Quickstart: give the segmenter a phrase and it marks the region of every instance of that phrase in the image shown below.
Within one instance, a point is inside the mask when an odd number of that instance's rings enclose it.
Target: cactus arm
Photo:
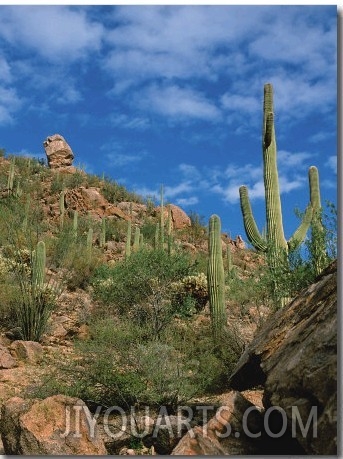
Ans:
[[[313,214],[313,210],[311,204],[309,204],[305,211],[304,215],[300,224],[296,230],[288,241],[288,249],[289,251],[293,251],[299,247],[304,240],[306,236],[308,230],[311,224]]]
[[[253,215],[248,194],[248,190],[246,186],[241,186],[239,189],[240,197],[240,201],[243,218],[244,225],[246,233],[250,243],[254,246],[255,249],[261,251],[265,252],[267,249],[267,244],[261,235],[258,229],[255,221]]]
[[[216,215],[211,215],[209,223],[209,237],[208,242],[209,254],[207,274],[209,298],[212,327],[215,340],[220,336],[226,324],[225,295],[225,282],[223,261],[222,252],[221,229],[221,223],[220,218]]]

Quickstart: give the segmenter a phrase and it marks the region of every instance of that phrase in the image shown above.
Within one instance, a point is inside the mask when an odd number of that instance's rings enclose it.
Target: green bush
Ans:
[[[90,324],[91,336],[89,340],[76,342],[77,359],[61,365],[52,379],[47,377],[31,396],[45,397],[58,393],[79,397],[86,401],[105,406],[120,406],[127,411],[132,406],[144,406],[157,407],[165,404],[172,410],[194,397],[222,390],[227,386],[227,379],[232,368],[227,368],[228,356],[225,362],[213,349],[210,322],[194,327],[194,323],[174,323],[163,335],[160,340],[152,339],[143,328],[129,321],[106,315],[102,317],[93,318]],[[238,357],[232,353],[229,346],[227,353],[235,363]]]
[[[175,293],[172,288],[173,284],[182,279],[187,275],[192,274],[193,266],[188,255],[181,253],[175,253],[169,256],[164,250],[148,250],[143,248],[113,267],[103,266],[96,271],[93,281],[94,295],[99,300],[108,308],[130,318],[135,322],[147,328],[153,335],[158,336],[175,314]]]

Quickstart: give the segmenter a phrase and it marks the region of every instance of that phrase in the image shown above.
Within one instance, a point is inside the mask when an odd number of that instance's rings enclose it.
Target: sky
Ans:
[[[158,204],[160,185],[164,185],[166,201],[178,205],[188,213],[197,213],[206,225],[210,216],[215,213],[221,217],[222,229],[233,238],[240,234],[247,243],[239,202],[238,186],[247,184],[255,218],[260,229],[265,226],[265,210],[262,153],[262,108],[264,83],[272,83],[274,90],[274,109],[283,218],[286,238],[290,237],[299,223],[294,209],[304,210],[309,202],[308,170],[313,164],[319,168],[322,204],[328,201],[337,204],[337,9],[335,5],[319,6],[277,5],[271,6],[197,5],[109,5],[105,6],[35,5],[0,6],[0,145],[7,153],[45,158],[43,143],[47,136],[57,133],[63,135],[75,154],[74,164],[93,174],[105,175],[144,197],[155,197]]]

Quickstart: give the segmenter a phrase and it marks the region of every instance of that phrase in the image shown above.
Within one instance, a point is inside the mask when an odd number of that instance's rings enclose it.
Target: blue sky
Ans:
[[[307,168],[315,164],[319,169],[322,199],[336,203],[337,175],[336,159],[337,151],[337,81],[337,6],[236,6],[230,5],[208,6],[129,6],[7,6],[1,5],[0,12],[0,146],[10,153],[45,157],[43,142],[48,135],[58,133],[64,136],[74,152],[76,165],[83,165],[88,172],[111,177],[131,190],[146,196],[157,196],[160,184],[165,186],[166,200],[203,216],[206,222],[211,214],[216,213],[221,217],[223,230],[234,238],[239,234],[246,240],[239,202],[238,187],[243,183],[249,187],[253,210],[260,230],[265,224],[261,139],[263,84],[273,83],[279,172],[286,237],[290,236],[298,223],[293,209],[304,210],[309,200]]]

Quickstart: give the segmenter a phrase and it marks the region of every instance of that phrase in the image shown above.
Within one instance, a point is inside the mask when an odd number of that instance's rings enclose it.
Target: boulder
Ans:
[[[107,200],[101,193],[99,188],[95,187],[89,187],[87,188],[82,186],[76,189],[68,189],[65,194],[65,205],[68,210],[76,210],[81,214],[89,214],[99,219],[103,217],[116,217],[121,219],[128,220],[129,218],[120,208],[110,204]]]
[[[17,362],[16,361],[12,356],[6,347],[0,345],[0,370],[3,369],[9,369],[13,368],[17,366]]]
[[[333,262],[316,280],[315,283],[302,291],[300,295],[283,308],[270,317],[243,354],[230,380],[231,387],[239,390],[248,389],[258,385],[264,386],[263,404],[267,412],[273,413],[275,423],[287,423],[287,428],[304,452],[310,455],[337,455],[337,262]],[[280,447],[278,454],[287,454],[286,450]]]
[[[172,228],[175,230],[186,228],[191,226],[191,221],[189,216],[179,207],[173,204],[169,204],[166,206],[164,206],[164,216],[165,222],[167,221],[168,213],[168,207],[172,208],[171,209]],[[160,205],[159,207],[156,207],[155,211],[155,215],[159,215],[161,211]]]
[[[108,455],[103,442],[99,437],[96,428],[92,429],[89,421],[92,417],[88,409],[82,400],[61,395],[56,395],[43,400],[28,401],[18,397],[11,398],[2,406],[0,428],[4,449],[6,455]]]
[[[251,403],[238,391],[231,391],[226,397],[225,404],[218,409],[214,417],[202,427],[197,426],[188,431],[171,453],[173,455],[242,455],[257,454],[259,451],[260,438],[257,442],[254,437],[263,429],[263,417],[258,408]]]
[[[43,356],[43,348],[41,344],[37,342],[33,341],[28,341],[16,340],[11,344],[10,348],[12,352],[16,355],[18,359],[34,364],[40,362]]]
[[[73,153],[70,147],[63,137],[59,134],[55,134],[47,137],[43,144],[46,154],[49,168],[54,169],[58,169],[62,168],[71,167],[74,157]]]

